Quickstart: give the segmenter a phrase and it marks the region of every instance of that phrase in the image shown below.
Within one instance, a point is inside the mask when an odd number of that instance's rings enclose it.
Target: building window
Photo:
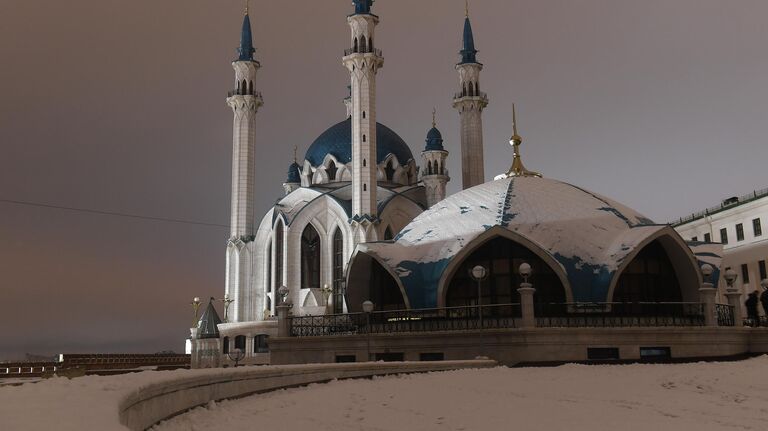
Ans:
[[[246,336],[242,335],[239,335],[235,337],[234,346],[235,349],[239,349],[240,351],[245,352],[246,342]]]
[[[704,241],[707,242],[711,242],[711,234],[709,233],[705,233],[704,236]]]
[[[282,221],[278,221],[277,227],[275,229],[275,292],[283,285],[283,247],[284,249],[283,240],[283,234],[284,230],[283,226]]]
[[[695,236],[693,237],[692,237],[691,241],[694,242],[698,242],[698,238],[699,237]]]
[[[343,313],[344,293],[343,284],[344,286],[344,267],[343,244],[343,235],[340,229],[338,227],[334,233],[333,242],[333,310],[334,314],[339,314]]]
[[[222,340],[223,352],[224,354],[228,354],[229,352],[229,337],[224,336],[223,341]]]
[[[335,181],[336,179],[336,174],[338,170],[335,163],[331,162],[326,170],[328,177],[329,181]]]
[[[768,278],[768,275],[766,275],[766,262],[764,261],[759,261],[759,264],[758,262],[759,267],[760,279],[763,280],[767,278]]]
[[[301,241],[301,288],[305,289],[320,288],[321,249],[320,244],[320,236],[311,224],[308,223],[302,234]]]
[[[737,241],[743,241],[744,239],[744,231],[743,224],[740,223],[736,225],[736,231]]]
[[[726,228],[722,228],[720,231],[720,236],[722,245],[723,244],[728,244],[728,237],[727,230]]]
[[[741,265],[742,277],[743,283],[749,283],[749,275],[748,266],[747,264],[743,264]]]
[[[759,218],[753,220],[753,226],[754,236],[757,237],[762,236],[761,220]]]
[[[269,353],[268,340],[268,335],[263,334],[261,335],[257,335],[254,339],[254,353]]]
[[[392,240],[394,236],[390,226],[387,226],[385,230],[384,236],[384,240]]]

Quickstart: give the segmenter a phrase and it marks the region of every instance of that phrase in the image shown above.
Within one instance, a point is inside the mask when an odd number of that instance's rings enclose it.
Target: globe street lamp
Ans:
[[[287,305],[288,300],[289,290],[287,286],[283,285],[278,290],[278,295],[280,296],[281,304],[282,305]]]
[[[701,266],[701,270],[702,274],[703,275],[705,280],[704,281],[709,283],[710,282],[710,278],[714,272],[714,268],[709,264],[705,264]]]
[[[732,268],[728,268],[725,272],[724,277],[728,287],[729,288],[727,289],[732,291],[736,289],[733,286],[738,277],[738,274]]]
[[[229,359],[235,362],[234,368],[238,367],[239,361],[240,361],[244,358],[245,354],[245,353],[241,348],[236,348],[229,351],[228,354]]]
[[[371,335],[370,320],[370,316],[374,309],[374,305],[372,301],[367,300],[362,303],[362,309],[366,316],[366,322],[367,344],[367,360],[371,362],[371,352],[370,343]]]
[[[321,289],[322,296],[324,301],[324,310],[325,314],[328,314],[328,303],[332,290],[330,286],[329,286],[326,282]]]
[[[477,281],[478,286],[477,290],[478,294],[478,300],[477,304],[478,308],[478,313],[480,328],[481,330],[483,327],[482,302],[481,290],[481,286],[482,282],[487,276],[488,272],[486,268],[480,265],[477,265],[470,270],[470,274],[473,279]]]
[[[230,299],[229,294],[225,294],[223,301],[223,302],[225,306],[224,323],[228,322],[228,309],[230,305],[235,300]]]
[[[191,304],[194,310],[194,318],[193,327],[196,327],[198,324],[198,319],[199,321],[198,315],[199,309],[201,305],[201,301],[199,297],[195,297],[192,302]]]
[[[530,277],[532,273],[532,268],[530,264],[523,262],[519,267],[519,271],[520,275],[524,278],[524,283],[528,284],[528,277]]]

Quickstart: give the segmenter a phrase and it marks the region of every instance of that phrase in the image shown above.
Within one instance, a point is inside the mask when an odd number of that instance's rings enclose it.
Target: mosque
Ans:
[[[269,362],[266,338],[279,338],[279,307],[289,305],[294,320],[304,316],[353,316],[361,313],[364,301],[373,302],[376,311],[433,310],[525,303],[529,298],[537,308],[537,317],[565,316],[583,304],[604,304],[588,310],[596,316],[614,314],[618,303],[710,304],[702,298],[702,263],[711,264],[717,281],[722,246],[711,243],[686,243],[670,225],[658,224],[614,200],[526,169],[520,155],[522,140],[514,123],[510,143],[514,151],[509,171],[486,183],[484,170],[482,114],[490,100],[479,84],[483,65],[479,62],[468,11],[464,20],[460,58],[455,67],[459,80],[452,104],[460,116],[461,170],[462,191],[446,197],[446,185],[451,179],[445,163],[450,153],[443,147],[443,134],[433,124],[417,157],[396,131],[378,122],[376,107],[376,78],[385,61],[374,32],[380,19],[373,11],[374,0],[353,0],[354,9],[348,17],[350,43],[341,60],[350,75],[350,95],[346,102],[346,117],[318,136],[301,159],[297,159],[288,167],[283,196],[257,223],[254,211],[256,158],[266,149],[258,146],[257,113],[263,102],[256,79],[261,64],[255,59],[249,15],[246,8],[238,56],[232,63],[235,73],[234,87],[226,101],[234,113],[231,230],[226,252],[226,310],[223,324],[211,303],[191,337],[198,341],[196,351],[215,355],[212,365],[219,365],[234,347],[245,352],[245,361]],[[485,269],[481,288],[470,273],[477,265]],[[535,295],[518,286],[529,281],[535,286]],[[532,269],[530,279],[519,270],[524,263]],[[519,318],[520,310],[505,312]]]

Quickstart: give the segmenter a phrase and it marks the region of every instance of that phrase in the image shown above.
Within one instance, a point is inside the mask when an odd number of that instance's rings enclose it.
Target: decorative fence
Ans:
[[[735,326],[734,307],[730,305],[724,304],[715,304],[715,310],[717,318],[718,326]]]
[[[624,303],[561,303],[535,304],[535,311],[537,327],[654,327],[677,326],[705,326],[704,304],[698,303],[668,302],[626,302]]]
[[[516,328],[516,320],[520,319],[521,313],[520,304],[504,304],[502,305],[493,305],[458,307],[452,307],[433,309],[406,310],[373,312],[369,314],[363,313],[356,313],[315,316],[291,316],[291,336],[300,337],[311,337],[341,335],[420,332],[457,331],[466,330]]]

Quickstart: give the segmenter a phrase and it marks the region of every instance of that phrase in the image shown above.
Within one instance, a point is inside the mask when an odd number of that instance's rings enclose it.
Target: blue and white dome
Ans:
[[[336,124],[325,131],[312,143],[307,152],[305,158],[314,168],[321,165],[328,154],[332,155],[340,162],[344,164],[351,163],[352,159],[352,128],[351,117],[346,120]],[[402,138],[392,130],[381,123],[377,123],[377,164],[383,163],[389,154],[393,154],[401,165],[407,165],[413,158],[411,150]]]

